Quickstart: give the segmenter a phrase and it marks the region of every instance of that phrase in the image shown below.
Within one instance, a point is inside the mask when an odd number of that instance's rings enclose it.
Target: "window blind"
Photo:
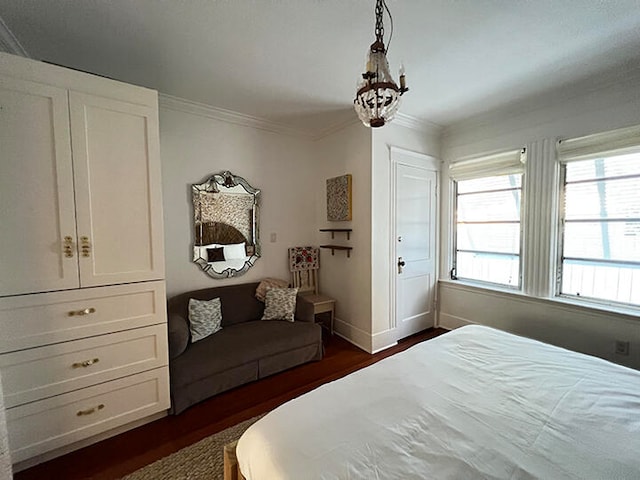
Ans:
[[[524,148],[516,150],[504,152],[456,162],[450,165],[449,170],[450,178],[456,181],[474,179],[484,177],[524,173],[524,166],[526,159],[526,153]]]
[[[607,157],[624,154],[640,152],[640,125],[571,139],[560,139],[557,144],[558,159],[563,163],[575,161]]]

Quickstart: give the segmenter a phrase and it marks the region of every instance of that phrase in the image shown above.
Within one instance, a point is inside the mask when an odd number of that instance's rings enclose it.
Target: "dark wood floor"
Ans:
[[[255,416],[269,411],[285,402],[328,382],[344,376],[421,342],[447,332],[442,329],[431,329],[403,340],[396,346],[374,355],[365,352],[336,336],[325,339],[325,356],[322,361],[306,364],[262,380],[228,391],[189,409],[180,415],[167,417],[15,474],[15,480],[48,479],[72,480],[77,479],[116,479],[208,436]]]

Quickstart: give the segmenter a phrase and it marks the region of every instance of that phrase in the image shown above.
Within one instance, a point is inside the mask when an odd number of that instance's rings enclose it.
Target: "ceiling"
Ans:
[[[274,122],[312,135],[356,117],[352,109],[356,83],[364,67],[366,49],[374,40],[374,0],[0,0],[0,16],[31,58],[42,59],[156,89],[160,92]],[[391,69],[396,73],[401,61],[405,64],[410,91],[403,97],[402,114],[443,126],[570,84],[589,85],[584,80],[624,66],[640,66],[640,0],[386,0],[394,18],[395,29],[389,55]]]

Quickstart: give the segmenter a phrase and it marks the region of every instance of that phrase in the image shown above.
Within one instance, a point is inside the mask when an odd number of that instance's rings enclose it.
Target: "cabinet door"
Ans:
[[[73,177],[71,156],[67,91],[44,85],[0,76],[0,221],[2,232],[0,239],[0,296],[73,288],[79,287],[77,256],[75,249],[76,232],[74,206]],[[69,237],[65,254],[65,237]]]
[[[81,287],[160,279],[164,277],[163,241],[160,170],[157,108],[71,91],[69,97],[77,214],[78,250]]]

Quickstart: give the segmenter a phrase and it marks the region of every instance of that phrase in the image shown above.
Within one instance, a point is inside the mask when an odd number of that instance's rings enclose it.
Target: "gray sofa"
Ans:
[[[314,322],[313,312],[308,303],[298,301],[296,308],[296,321],[260,321],[265,305],[254,297],[258,282],[212,288],[184,293],[168,300],[169,365],[170,369],[171,413],[177,414],[194,404],[217,394],[248,382],[256,380],[306,362],[321,359],[323,354],[321,327]],[[207,300],[221,298],[222,316],[222,330],[195,343],[191,343],[189,330],[188,313],[189,298]]]

